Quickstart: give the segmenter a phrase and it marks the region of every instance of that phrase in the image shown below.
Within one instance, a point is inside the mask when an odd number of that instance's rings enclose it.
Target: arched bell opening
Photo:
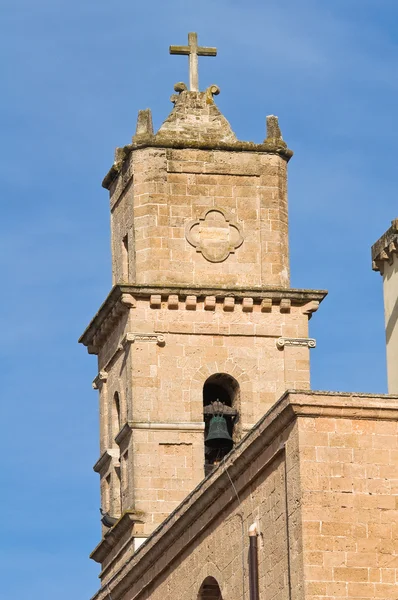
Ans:
[[[222,600],[222,596],[220,588],[216,579],[210,576],[203,581],[198,594],[197,600]]]
[[[213,375],[206,380],[203,389],[203,408],[205,427],[204,453],[205,475],[209,474],[229,452],[230,452],[237,440],[236,424],[238,419],[238,409],[240,397],[239,384],[233,377],[224,373],[219,373]]]

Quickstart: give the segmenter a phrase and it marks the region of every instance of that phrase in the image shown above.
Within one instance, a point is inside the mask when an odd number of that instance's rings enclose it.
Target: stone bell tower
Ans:
[[[98,359],[98,373],[93,385],[99,391],[100,413],[100,457],[94,468],[101,477],[101,507],[117,520],[91,555],[102,564],[102,578],[105,582],[122,546],[132,553],[198,484],[217,457],[205,452],[204,439],[218,401],[235,445],[288,388],[309,389],[309,350],[316,342],[308,338],[308,321],[326,292],[290,288],[289,282],[287,187],[287,164],[292,154],[283,140],[276,116],[267,117],[266,139],[261,143],[239,141],[213,100],[220,91],[216,85],[198,92],[197,56],[215,56],[216,49],[198,47],[196,34],[189,34],[189,45],[169,48],[172,54],[188,54],[190,63],[190,90],[182,83],[176,84],[172,111],[158,131],[154,133],[150,109],[140,111],[132,143],[116,150],[115,162],[102,184],[110,192],[113,274],[113,289],[80,339]]]

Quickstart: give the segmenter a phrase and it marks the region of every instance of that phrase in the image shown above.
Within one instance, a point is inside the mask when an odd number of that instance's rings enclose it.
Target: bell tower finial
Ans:
[[[198,46],[197,33],[191,31],[188,35],[188,46],[170,46],[169,50],[170,54],[189,55],[189,87],[190,91],[199,92],[198,73],[198,56],[217,56],[217,49],[213,47],[202,47]]]

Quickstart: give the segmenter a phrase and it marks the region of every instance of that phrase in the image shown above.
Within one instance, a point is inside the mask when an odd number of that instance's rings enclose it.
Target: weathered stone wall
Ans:
[[[301,494],[306,592],[306,600],[317,600],[321,598],[397,598],[398,546],[398,429],[397,421],[377,420],[377,402],[374,402],[374,416],[370,418],[303,418],[299,420]]]
[[[125,281],[123,269],[123,239],[129,235],[129,281],[150,284],[158,283],[197,285],[259,286],[264,285],[288,287],[289,283],[288,226],[286,179],[287,160],[276,154],[210,150],[145,148],[132,151],[126,160],[118,177],[111,187],[113,270],[114,283]],[[189,235],[188,231],[195,221],[199,221]],[[205,213],[212,208],[217,208],[216,212]]]
[[[279,600],[289,600],[288,553],[286,507],[287,500],[286,493],[285,464],[284,456],[279,454],[242,495],[239,507],[235,501],[231,507],[217,517],[195,540],[195,544],[186,549],[180,558],[180,567],[174,563],[160,581],[154,581],[147,591],[148,596],[138,595],[136,586],[124,595],[123,600],[146,597],[152,600],[170,600],[177,598],[196,600],[201,585],[207,576],[213,576],[219,584],[223,599],[235,599],[248,598],[248,567],[247,560],[249,539],[248,530],[253,522],[257,521],[261,534],[259,559],[259,587],[264,597]],[[210,515],[204,514],[203,521]]]
[[[374,396],[316,392],[287,393],[250,433],[220,467],[192,493],[176,511],[130,560],[111,564],[102,582],[103,586],[94,599],[104,600],[110,592],[114,600],[170,600],[177,598],[195,600],[204,580],[210,576],[218,582],[224,600],[237,600],[248,596],[248,528],[255,521],[258,525],[260,598],[283,600],[396,599],[398,560],[397,537],[398,465],[398,397]]]
[[[135,281],[136,276],[135,269],[135,237],[134,214],[134,180],[131,162],[127,160],[122,168],[118,178],[111,190],[111,200],[110,204],[111,212],[111,241],[112,263],[112,278],[113,284],[124,282]]]
[[[119,467],[118,454],[100,471],[103,506],[109,496],[107,478],[111,477],[111,497],[121,495],[121,511],[132,508],[146,513],[144,531],[147,536],[204,477],[203,386],[209,377],[218,373],[232,376],[239,386],[238,403],[235,407],[239,414],[235,437],[236,442],[253,426],[288,388],[309,388],[309,347],[304,346],[278,348],[276,341],[281,337],[306,338],[308,334],[308,317],[305,306],[289,306],[287,311],[284,304],[242,298],[222,298],[169,295],[159,296],[134,300],[134,304],[111,329],[99,355],[99,372],[106,376],[106,381],[101,387],[100,394],[102,443],[101,452],[120,448],[120,482],[116,472]],[[120,430],[128,422],[128,431],[121,441],[115,439],[117,434],[114,397],[117,391],[120,403]]]
[[[207,576],[213,576],[218,582],[224,599],[239,599],[248,596],[248,567],[247,558],[249,541],[248,534],[249,527],[256,521],[261,536],[259,540],[259,579],[261,595],[278,600],[302,598],[302,566],[301,525],[298,500],[299,462],[297,450],[297,426],[290,426],[267,447],[238,478],[221,488],[216,503],[210,506],[203,505],[204,512],[182,535],[180,541],[163,556],[158,564],[126,590],[120,598],[127,600],[146,598],[153,600],[170,600],[177,598],[196,600],[201,585]],[[105,586],[115,573],[117,564],[121,566],[126,560],[127,552],[122,561],[116,562],[107,569],[102,581]],[[176,553],[185,546],[184,552],[175,559]],[[159,578],[154,574],[158,571],[163,573]],[[293,590],[293,596],[289,596],[289,590]]]
[[[132,371],[132,420],[143,421],[168,421],[195,422],[202,421],[202,397],[203,385],[208,377],[216,373],[225,373],[234,376],[241,388],[241,421],[244,429],[252,427],[288,387],[305,389],[309,387],[309,346],[277,348],[276,341],[280,336],[306,338],[308,334],[308,315],[303,313],[303,307],[292,306],[288,312],[281,312],[280,305],[271,305],[265,312],[259,300],[247,310],[241,300],[237,300],[231,307],[221,299],[209,310],[206,306],[206,298],[191,297],[177,300],[178,304],[169,309],[169,300],[165,297],[154,306],[147,300],[137,300],[137,307],[131,310],[130,325],[132,333],[154,333],[164,335],[165,339],[164,345],[137,339],[130,347]]]

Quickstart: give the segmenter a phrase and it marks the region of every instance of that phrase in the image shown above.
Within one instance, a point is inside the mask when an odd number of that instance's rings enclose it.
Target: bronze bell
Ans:
[[[232,449],[233,441],[228,431],[227,424],[225,417],[221,415],[216,415],[211,418],[208,434],[205,440],[205,445],[209,448]]]

